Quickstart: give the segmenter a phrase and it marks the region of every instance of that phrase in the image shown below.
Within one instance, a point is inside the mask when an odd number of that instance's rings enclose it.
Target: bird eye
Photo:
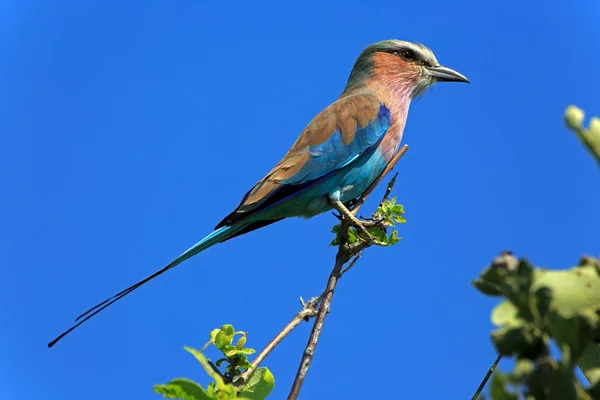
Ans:
[[[413,51],[409,50],[403,50],[400,54],[400,55],[404,60],[408,61],[412,61],[415,59],[415,55]]]

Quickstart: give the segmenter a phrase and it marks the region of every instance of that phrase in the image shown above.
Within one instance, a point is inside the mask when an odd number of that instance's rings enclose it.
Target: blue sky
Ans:
[[[405,206],[408,223],[400,229],[403,242],[391,249],[371,249],[341,282],[301,396],[305,399],[360,398],[470,398],[493,359],[489,314],[496,300],[482,296],[469,284],[496,254],[508,248],[540,265],[564,269],[585,253],[598,253],[598,240],[587,229],[600,223],[600,176],[596,165],[561,121],[564,109],[571,102],[599,116],[600,33],[597,28],[598,1],[386,1],[274,2],[128,1],[5,1],[0,2],[0,147],[0,245],[3,267],[0,282],[0,398],[93,399],[156,399],[151,386],[181,375],[206,382],[202,370],[182,346],[202,347],[210,330],[226,322],[249,332],[248,344],[259,349],[299,310],[298,298],[320,294],[331,269],[335,250],[327,246],[335,220],[329,213],[310,220],[288,220],[214,247],[158,279],[84,325],[51,350],[45,344],[88,307],[156,270],[206,234],[239,203],[241,196],[279,160],[311,118],[340,94],[356,57],[369,43],[390,38],[419,41],[432,48],[440,62],[467,75],[473,84],[441,84],[411,107],[404,140],[411,148],[398,165],[399,178],[394,192]],[[265,361],[277,377],[273,400],[286,397],[311,327],[304,323]]]

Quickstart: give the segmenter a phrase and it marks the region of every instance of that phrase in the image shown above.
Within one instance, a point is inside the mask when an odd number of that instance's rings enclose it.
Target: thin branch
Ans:
[[[471,400],[477,400],[481,393],[485,387],[489,379],[495,370],[498,364],[502,357],[501,355],[498,355],[496,359],[492,365],[489,369],[485,376]]]
[[[296,400],[299,393],[313,358],[318,341],[323,328],[325,318],[328,313],[334,290],[341,275],[342,268],[346,261],[347,254],[342,251],[338,251],[334,268],[329,277],[324,297],[321,302],[315,322],[306,347],[295,379],[287,400]]]
[[[220,376],[223,380],[225,382],[229,382],[229,378],[228,378],[224,375],[221,372],[212,361],[211,359],[207,359],[207,362],[216,374]]]
[[[238,386],[246,382],[262,362],[279,343],[294,329],[303,321],[307,321],[317,315],[317,308],[320,298],[314,298],[303,304],[303,308],[294,317],[271,341],[256,357],[251,364],[252,366],[247,370],[236,380],[235,384]]]
[[[341,273],[342,276],[355,265],[359,258],[362,256],[363,252],[361,251],[353,257],[353,258],[347,267],[342,270]]]
[[[255,358],[251,364],[251,368],[247,370],[234,382],[237,387],[244,384],[275,347],[303,321],[308,321],[316,316],[318,311],[317,307],[327,292],[323,292],[322,294],[309,300],[306,303],[302,302],[303,308],[294,317],[269,343]],[[347,267],[340,273],[340,277],[344,275],[349,269],[351,269],[362,255],[362,251],[355,255]],[[209,361],[214,370],[218,371],[214,365]]]
[[[330,310],[330,306],[337,283],[341,277],[343,272],[347,272],[356,262],[362,253],[366,248],[371,246],[372,242],[358,242],[351,246],[348,242],[348,232],[350,225],[354,225],[358,229],[362,228],[365,229],[365,225],[361,222],[356,220],[355,216],[368,197],[377,185],[392,169],[409,147],[405,144],[390,162],[386,168],[374,182],[369,186],[365,192],[354,205],[353,209],[349,212],[338,205],[338,210],[342,217],[340,236],[340,241],[334,267],[329,277],[325,291],[319,306],[318,312],[307,344],[304,351],[297,373],[287,400],[296,400],[298,396],[315,353],[316,347],[323,329],[325,318]],[[387,189],[382,203],[386,200],[390,193],[395,182],[395,175]],[[350,260],[352,260],[347,268],[343,270],[343,266]],[[344,211],[350,215],[344,215]],[[375,218],[376,211],[372,217]],[[356,226],[357,222],[360,226]]]

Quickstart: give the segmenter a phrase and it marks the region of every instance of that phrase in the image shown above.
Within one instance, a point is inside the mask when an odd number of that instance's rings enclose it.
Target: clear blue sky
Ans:
[[[203,372],[182,346],[202,347],[210,330],[226,322],[249,332],[248,345],[262,348],[299,308],[298,296],[310,297],[321,292],[332,266],[335,249],[328,247],[334,219],[329,213],[310,220],[289,220],[214,247],[148,285],[83,326],[51,350],[45,344],[88,307],[159,268],[210,231],[238,203],[242,195],[279,160],[312,117],[338,96],[360,51],[371,42],[391,38],[419,41],[431,47],[441,62],[467,75],[473,84],[441,84],[411,107],[404,141],[411,147],[396,169],[400,174],[395,193],[406,208],[407,224],[400,229],[404,241],[391,249],[371,249],[341,282],[301,398],[308,399],[417,398],[469,399],[495,356],[489,340],[489,314],[496,300],[482,296],[469,284],[498,252],[509,248],[539,264],[561,269],[570,266],[584,253],[598,253],[598,237],[587,230],[600,224],[600,175],[597,167],[562,122],[564,108],[572,102],[599,116],[600,56],[597,1],[382,1],[278,2],[128,1],[35,1],[5,0],[0,3],[0,241],[3,274],[0,280],[0,398],[43,399],[158,399],[151,386],[181,375],[206,382]],[[277,377],[273,400],[286,397],[311,327],[304,323],[265,361]]]

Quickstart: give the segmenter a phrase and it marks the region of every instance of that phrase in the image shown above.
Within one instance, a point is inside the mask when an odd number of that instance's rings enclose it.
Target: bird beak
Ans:
[[[463,75],[456,71],[446,67],[442,66],[436,66],[432,67],[426,67],[427,70],[432,78],[439,82],[463,82],[470,83],[470,81]]]

